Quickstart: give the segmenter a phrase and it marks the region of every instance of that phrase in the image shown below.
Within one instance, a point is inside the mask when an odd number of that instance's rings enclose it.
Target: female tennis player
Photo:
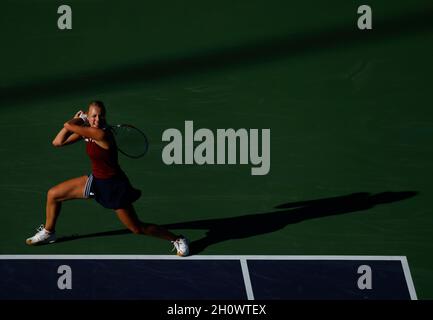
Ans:
[[[129,180],[119,165],[117,147],[113,134],[106,124],[106,110],[104,104],[98,100],[90,103],[87,113],[80,111],[75,114],[74,118],[66,122],[53,141],[54,146],[59,147],[71,144],[84,139],[86,144],[86,151],[91,160],[92,168],[92,174],[75,178],[61,183],[51,188],[47,193],[46,212],[46,223],[38,228],[36,234],[25,241],[29,245],[36,245],[56,242],[55,227],[56,221],[60,213],[62,202],[68,200],[93,198],[105,208],[114,209],[121,222],[134,233],[154,236],[168,240],[172,242],[179,256],[189,256],[189,241],[181,235],[175,235],[161,226],[141,222],[137,216],[132,203],[136,201],[141,195],[141,191],[132,187]]]

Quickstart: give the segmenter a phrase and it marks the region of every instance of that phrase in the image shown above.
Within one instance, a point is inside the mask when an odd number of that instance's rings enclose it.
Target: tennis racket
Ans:
[[[148,140],[145,134],[139,129],[131,125],[127,124],[118,124],[116,125],[109,126],[114,135],[116,142],[118,151],[124,155],[128,157],[136,159],[140,158],[146,154],[148,150],[149,145]]]

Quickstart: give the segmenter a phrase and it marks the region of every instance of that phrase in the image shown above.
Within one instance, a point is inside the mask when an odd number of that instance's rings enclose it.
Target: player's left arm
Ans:
[[[83,126],[84,122],[84,120],[80,118],[74,118],[64,123],[64,128],[72,132],[87,138],[90,138],[97,141],[102,141],[106,140],[106,133],[103,129],[97,128],[87,127]]]

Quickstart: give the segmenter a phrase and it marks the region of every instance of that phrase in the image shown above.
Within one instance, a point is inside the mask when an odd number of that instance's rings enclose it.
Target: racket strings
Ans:
[[[142,131],[135,127],[130,125],[117,125],[112,127],[112,131],[114,135],[117,147],[120,152],[125,155],[132,158],[138,158],[145,155],[148,149],[148,141],[146,135]]]

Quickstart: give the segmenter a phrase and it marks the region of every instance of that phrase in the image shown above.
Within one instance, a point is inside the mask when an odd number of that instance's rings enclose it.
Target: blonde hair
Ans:
[[[94,100],[96,101],[92,101],[89,105],[89,109],[92,105],[93,106],[99,107],[104,115],[106,115],[106,109],[104,103],[102,101]]]

